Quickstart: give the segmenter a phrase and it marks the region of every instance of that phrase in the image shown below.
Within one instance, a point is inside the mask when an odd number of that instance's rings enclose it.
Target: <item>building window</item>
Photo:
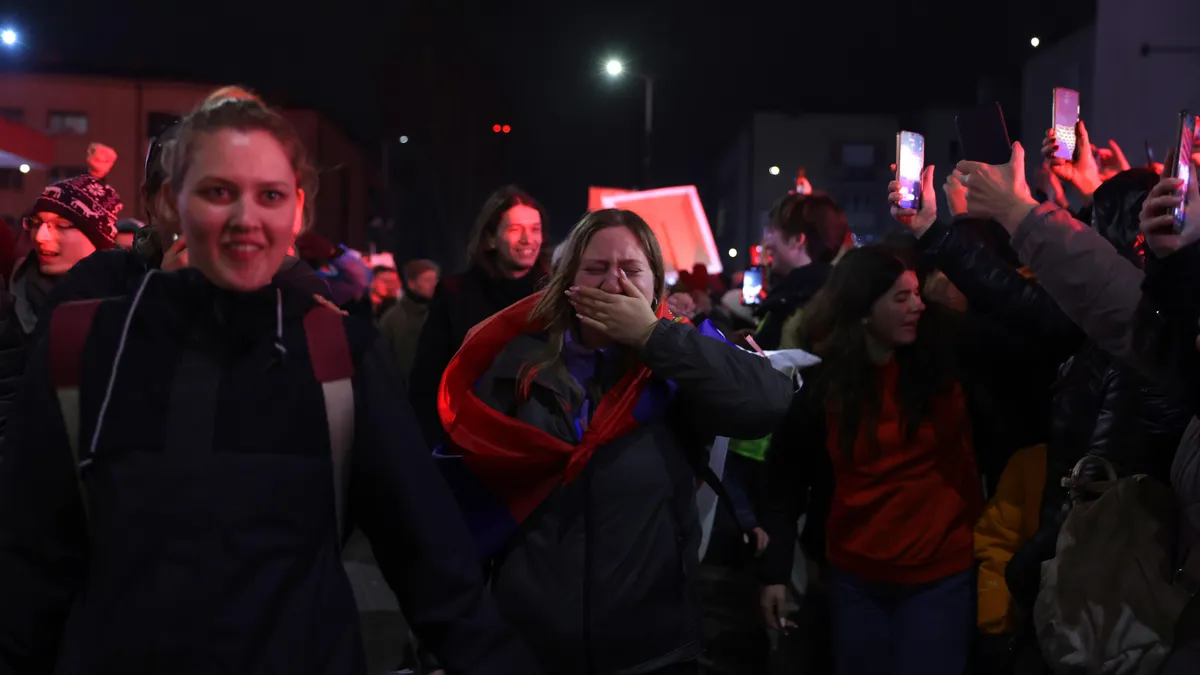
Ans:
[[[0,170],[0,190],[11,190],[18,191],[23,190],[24,175],[18,169],[12,168],[4,168]]]
[[[48,176],[49,183],[52,183],[88,173],[88,168],[81,166],[57,166],[50,169]]]
[[[181,120],[181,116],[172,113],[160,112],[149,112],[146,119],[147,131],[147,138],[152,139],[156,138],[168,129],[178,124]]]
[[[25,115],[24,110],[19,108],[0,108],[0,117],[8,121],[16,123],[24,123]]]
[[[51,133],[74,134],[84,134],[88,133],[88,116],[84,113],[76,112],[50,111],[48,118],[48,131]]]

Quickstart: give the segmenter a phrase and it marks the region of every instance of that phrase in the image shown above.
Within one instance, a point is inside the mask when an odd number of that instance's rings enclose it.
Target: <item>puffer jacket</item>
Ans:
[[[1063,365],[1053,391],[1052,426],[1048,440],[1047,475],[1042,504],[1041,527],[1013,558],[1005,573],[1014,598],[1022,607],[1030,608],[1040,586],[1040,564],[1051,557],[1070,500],[1060,481],[1086,453],[1105,457],[1125,473],[1146,472],[1167,483],[1171,461],[1191,414],[1179,398],[1150,382],[1130,366],[1116,360],[1080,332],[1044,289],[968,241],[958,229],[935,226],[921,238],[921,247],[967,297],[973,311],[1005,313],[1008,322],[1038,335],[1043,356],[1073,352]],[[1142,241],[1137,235],[1140,204],[1158,179],[1152,172],[1134,169],[1106,182],[1094,195],[1093,225],[1124,257],[1140,265],[1144,260]]]

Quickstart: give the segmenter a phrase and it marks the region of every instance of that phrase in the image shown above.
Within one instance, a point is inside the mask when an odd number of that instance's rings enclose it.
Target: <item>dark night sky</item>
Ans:
[[[110,71],[250,84],[276,103],[308,105],[328,111],[378,158],[383,140],[406,133],[413,142],[388,147],[395,175],[403,180],[392,207],[405,223],[431,223],[403,241],[430,254],[452,243],[435,232],[465,230],[486,193],[503,182],[520,182],[549,206],[555,233],[560,235],[585,208],[587,185],[630,186],[638,181],[643,98],[640,81],[609,82],[602,73],[603,59],[611,53],[656,76],[654,170],[655,184],[706,183],[717,156],[755,109],[800,112],[901,112],[931,104],[970,104],[980,76],[1014,81],[1033,34],[1047,42],[1081,24],[1094,10],[1091,0],[1039,3],[1032,0],[916,0],[906,3],[831,0],[826,2],[583,1],[471,2],[242,2],[175,3],[116,0],[101,2],[20,0],[0,7],[0,16],[22,30],[33,51],[20,67]],[[511,123],[513,134],[496,138],[492,123]]]

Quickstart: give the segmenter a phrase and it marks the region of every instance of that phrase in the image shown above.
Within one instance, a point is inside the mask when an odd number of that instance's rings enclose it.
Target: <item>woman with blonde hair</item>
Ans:
[[[339,556],[346,533],[358,526],[367,537],[408,621],[450,672],[481,675],[537,673],[532,658],[502,621],[483,583],[467,531],[425,447],[399,384],[390,375],[388,350],[370,325],[325,307],[311,294],[276,280],[316,180],[309,158],[292,125],[256,100],[225,100],[196,109],[183,122],[163,162],[170,169],[164,204],[188,241],[190,267],[172,272],[148,271],[130,296],[60,305],[49,318],[49,334],[32,350],[0,468],[0,672],[78,674],[119,672],[364,674],[366,670],[354,596]]]
[[[701,649],[690,577],[698,563],[699,526],[696,509],[696,465],[705,463],[705,444],[715,435],[752,438],[767,435],[786,412],[792,395],[792,383],[765,360],[671,317],[666,308],[663,258],[650,227],[633,212],[613,209],[589,213],[572,230],[546,290],[501,311],[475,328],[445,372],[438,408],[450,442],[442,462],[482,552],[489,560],[491,590],[503,613],[533,648],[546,672],[555,674],[694,673]]]

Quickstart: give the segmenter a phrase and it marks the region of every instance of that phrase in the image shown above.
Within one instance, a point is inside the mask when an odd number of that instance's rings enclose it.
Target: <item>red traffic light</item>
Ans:
[[[494,124],[496,125],[493,125],[492,129],[494,133],[500,133],[503,127],[499,124]]]
[[[507,134],[511,132],[512,129],[510,125],[504,125],[502,128],[503,133]]]

